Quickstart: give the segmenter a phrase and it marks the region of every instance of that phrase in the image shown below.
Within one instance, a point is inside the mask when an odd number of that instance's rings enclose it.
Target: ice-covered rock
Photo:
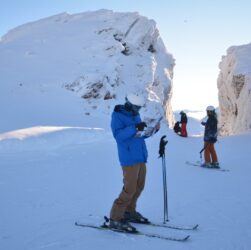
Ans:
[[[51,125],[55,125],[55,120],[59,121],[58,113],[62,113],[70,103],[73,95],[81,101],[81,108],[74,105],[71,109],[81,109],[82,118],[88,123],[92,116],[105,118],[110,116],[115,104],[124,103],[125,95],[132,92],[142,95],[148,100],[146,106],[142,111],[142,116],[153,117],[164,113],[171,124],[174,121],[170,102],[172,93],[172,80],[174,61],[172,55],[168,53],[160,36],[155,21],[151,20],[136,13],[119,13],[108,10],[99,10],[99,11],[71,14],[63,13],[17,27],[3,36],[0,42],[0,110],[5,106],[9,106],[8,115],[13,116],[21,112],[36,116],[36,122],[28,123],[24,120],[29,116],[16,117],[16,121],[20,120],[22,127],[42,125],[51,121]],[[64,116],[71,117],[70,109]],[[48,106],[54,107],[56,102],[57,108],[48,108]],[[71,98],[67,102],[67,94]],[[75,126],[80,124],[69,124]]]
[[[219,126],[221,134],[229,135],[241,133],[251,129],[251,43],[246,45],[230,47],[227,51],[227,55],[223,56],[219,66],[220,72],[218,79],[218,84],[219,106],[220,110],[219,115]]]

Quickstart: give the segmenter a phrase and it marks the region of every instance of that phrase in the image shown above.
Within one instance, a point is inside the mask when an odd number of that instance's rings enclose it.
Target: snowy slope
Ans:
[[[169,214],[169,219],[174,223],[200,223],[199,229],[194,232],[189,232],[191,239],[186,243],[179,243],[128,235],[128,236],[107,232],[102,232],[91,229],[85,229],[74,226],[76,220],[101,224],[103,215],[108,215],[113,201],[122,188],[122,177],[117,155],[116,145],[109,129],[95,129],[80,127],[37,127],[0,134],[0,193],[1,201],[0,212],[1,216],[0,225],[0,249],[23,250],[46,249],[60,250],[65,249],[115,249],[191,249],[200,250],[223,249],[234,250],[238,249],[249,250],[251,246],[250,224],[251,196],[250,190],[251,172],[249,164],[251,157],[249,153],[251,134],[246,134],[224,138],[220,138],[216,146],[222,167],[230,169],[230,172],[221,172],[185,165],[186,160],[194,161],[199,159],[199,152],[202,146],[201,128],[199,122],[189,120],[188,129],[190,136],[186,139],[177,136],[163,124],[160,133],[147,140],[149,155],[147,179],[146,187],[138,205],[138,210],[154,221],[162,222],[163,216],[163,202],[161,166],[161,160],[157,159],[159,139],[165,133],[169,141],[166,152]],[[186,234],[184,232],[168,229],[149,228],[139,225],[140,230],[164,234]],[[196,135],[192,131],[197,131]]]
[[[173,121],[172,112],[170,103],[172,91],[172,73],[174,62],[172,55],[167,52],[154,21],[141,16],[137,13],[119,13],[106,10],[94,11],[71,15],[64,13],[23,25],[12,30],[2,37],[0,44],[0,110],[3,120],[0,124],[0,131],[44,125],[89,126],[99,115],[102,120],[108,120],[115,103],[123,103],[126,94],[132,92],[139,93],[149,100],[143,111],[146,117],[165,113],[171,125]],[[47,125],[48,118],[54,122]],[[69,117],[68,120],[62,117]]]
[[[218,79],[219,99],[220,117],[220,126],[222,134],[236,134],[241,133],[247,131],[251,129],[251,60],[251,43],[246,45],[238,46],[234,46],[230,47],[227,51],[227,55],[222,57],[222,60],[219,66],[220,72]]]
[[[159,138],[166,133],[168,141],[166,154],[168,191],[169,218],[172,223],[200,223],[199,229],[191,233],[191,239],[186,243],[180,243],[80,228],[73,225],[76,220],[101,224],[103,215],[108,215],[113,201],[121,190],[122,184],[121,170],[118,161],[116,145],[110,130],[110,114],[115,104],[123,102],[126,90],[140,90],[148,99],[148,105],[142,112],[142,117],[163,112],[162,103],[168,105],[171,92],[171,86],[173,59],[165,50],[156,29],[155,23],[135,13],[117,13],[102,11],[74,15],[62,14],[19,27],[2,38],[0,45],[0,193],[1,200],[0,213],[0,249],[22,250],[51,249],[49,250],[114,249],[182,249],[209,250],[214,249],[247,250],[251,248],[250,216],[251,204],[250,183],[251,179],[250,160],[250,133],[223,138],[216,145],[222,167],[230,169],[230,173],[204,169],[186,165],[185,160],[195,161],[199,159],[199,152],[202,147],[202,127],[197,119],[189,117],[188,130],[189,138],[181,138],[168,129],[165,121],[162,122],[160,132],[147,140],[149,155],[147,179],[146,187],[138,205],[138,210],[154,221],[163,222],[163,203],[161,161],[158,157]],[[139,226],[139,230],[170,235],[187,233],[174,230],[142,227]],[[126,47],[113,37],[115,29],[126,37],[127,55],[121,53]],[[107,90],[116,95],[115,99],[103,99]],[[93,95],[98,93],[97,99],[82,98],[90,90]],[[94,88],[101,85],[91,85],[100,82],[104,84],[101,88]],[[197,116],[197,112],[186,112],[190,115]],[[150,43],[156,45],[148,51]],[[135,80],[137,85],[130,84]]]

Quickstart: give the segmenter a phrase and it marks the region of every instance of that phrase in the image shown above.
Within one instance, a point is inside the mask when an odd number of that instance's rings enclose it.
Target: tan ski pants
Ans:
[[[139,197],[144,188],[145,183],[146,171],[146,167],[145,163],[140,163],[130,166],[124,166],[122,167],[123,173],[123,181],[124,185],[122,190],[118,198],[114,201],[110,214],[110,218],[113,220],[119,220],[123,218],[124,216],[124,212],[131,212],[136,211],[136,206],[137,200]]]

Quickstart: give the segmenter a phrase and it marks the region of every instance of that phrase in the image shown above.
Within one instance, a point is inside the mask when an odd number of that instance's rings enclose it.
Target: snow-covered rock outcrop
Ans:
[[[172,91],[172,71],[175,63],[172,55],[167,52],[154,21],[135,13],[118,13],[107,10],[94,11],[71,15],[64,13],[20,26],[7,33],[0,41],[0,107],[8,105],[10,111],[13,105],[9,105],[12,101],[16,103],[13,114],[18,113],[18,109],[22,106],[22,110],[31,114],[36,111],[37,126],[43,124],[43,118],[39,114],[45,112],[53,112],[53,108],[48,108],[48,103],[53,107],[55,103],[63,108],[70,104],[73,95],[82,102],[81,108],[82,116],[87,121],[92,116],[109,117],[115,104],[124,103],[125,94],[132,92],[142,94],[148,101],[146,107],[142,110],[143,116],[153,117],[160,113],[165,114],[170,123],[174,122],[170,103]],[[62,90],[72,97],[67,102],[67,96]],[[46,110],[41,109],[42,105],[46,105]],[[34,109],[34,105],[39,106],[39,110]],[[56,116],[56,110],[50,117]],[[24,115],[19,119],[25,119]],[[24,126],[29,125],[24,122]]]
[[[219,118],[219,125],[221,133],[226,135],[235,134],[241,133],[251,129],[251,43],[246,45],[230,47],[227,51],[227,55],[222,57],[222,60],[219,66],[220,70],[220,73],[218,78],[219,102],[220,113]]]

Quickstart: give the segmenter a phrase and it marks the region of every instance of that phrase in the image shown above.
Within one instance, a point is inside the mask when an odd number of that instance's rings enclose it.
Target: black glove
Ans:
[[[143,131],[145,127],[147,127],[146,123],[145,122],[141,122],[135,125],[135,126],[138,131]]]
[[[165,141],[166,136],[162,136],[160,141],[159,150],[159,157],[163,157],[165,154],[165,147],[168,142],[169,141]]]

